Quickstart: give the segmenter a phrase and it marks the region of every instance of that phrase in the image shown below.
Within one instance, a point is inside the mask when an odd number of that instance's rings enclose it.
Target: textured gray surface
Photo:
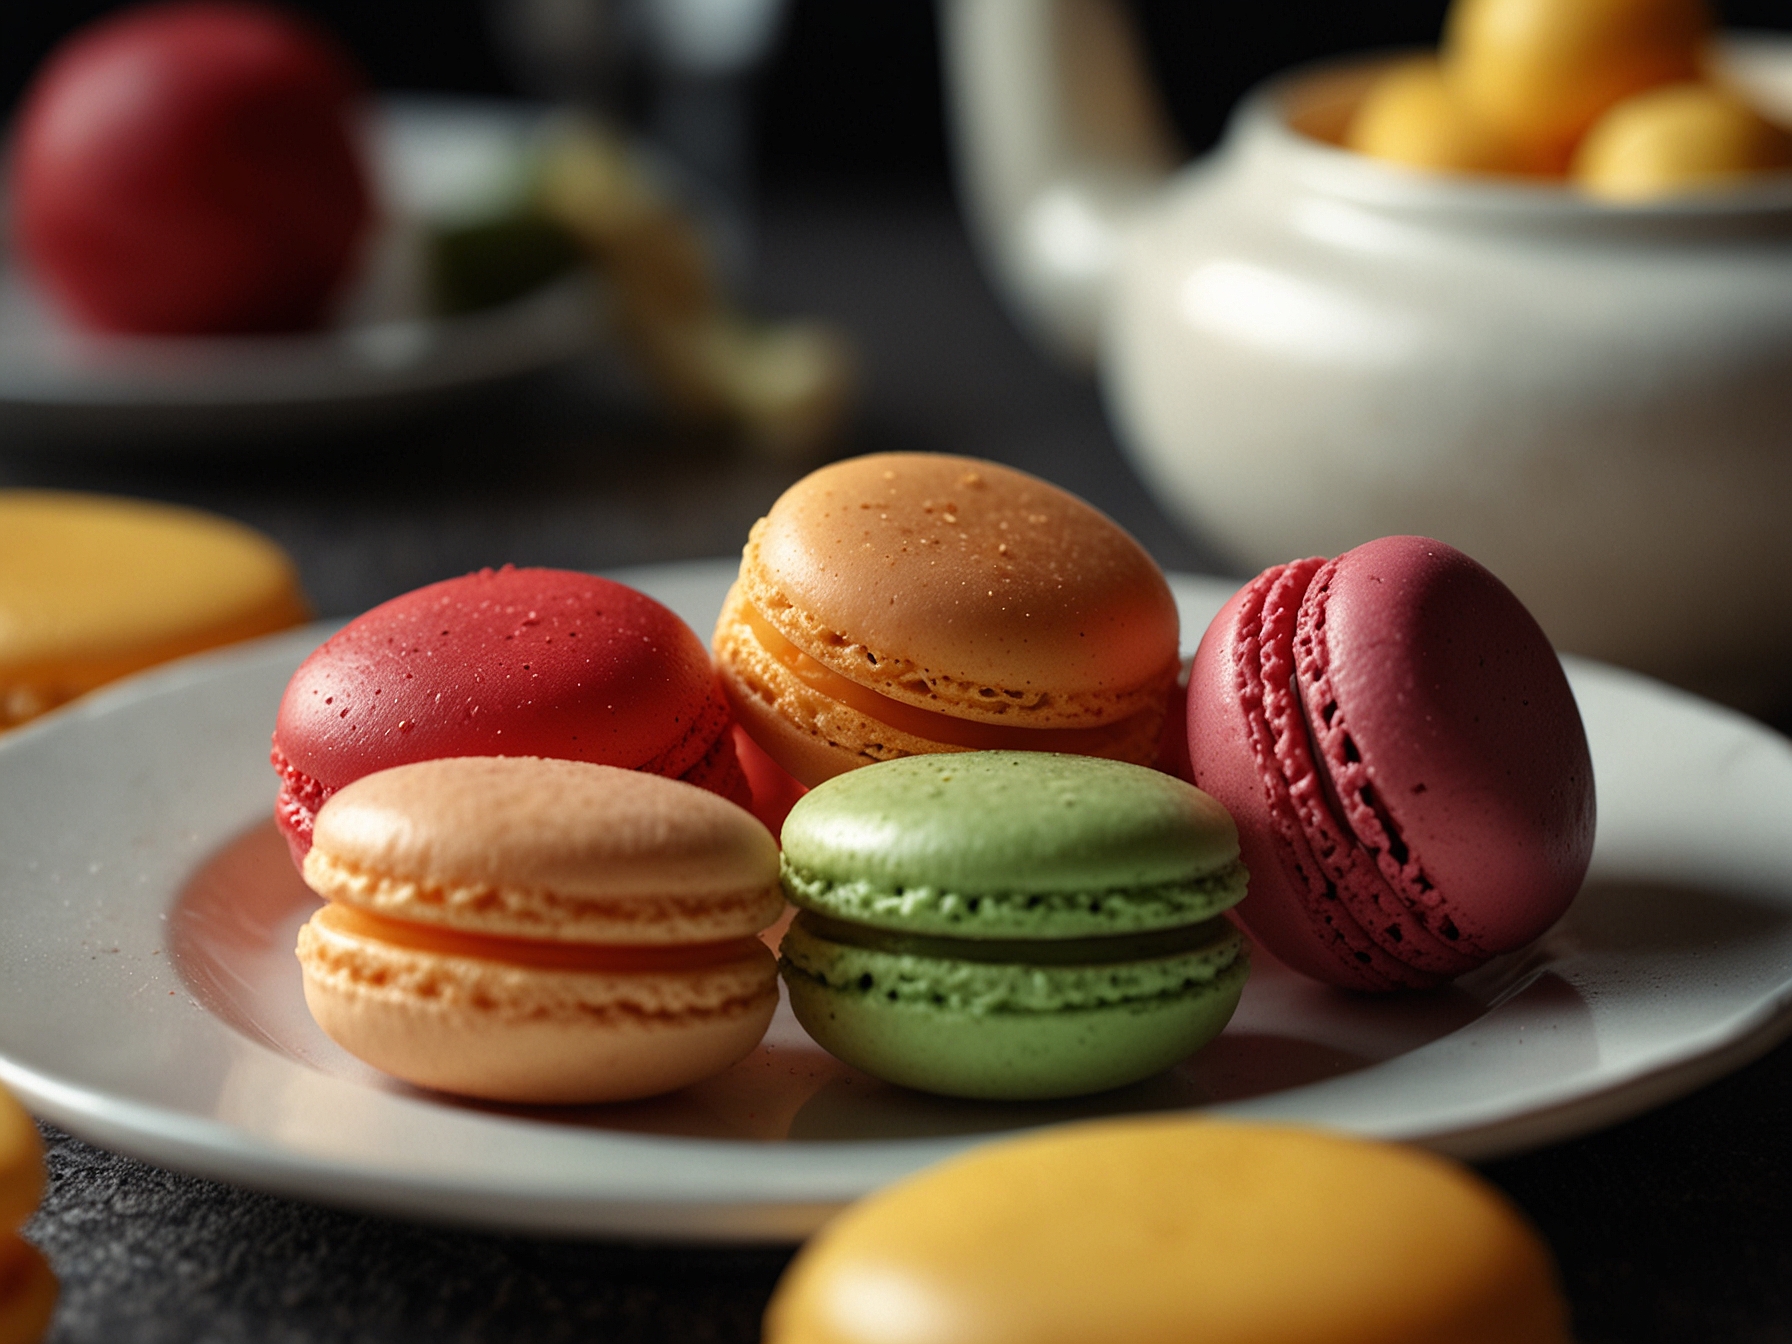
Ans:
[[[649,1247],[469,1234],[318,1208],[179,1175],[108,1153],[46,1128],[51,1190],[28,1233],[52,1260],[64,1284],[51,1339],[56,1344],[486,1344],[549,1344],[560,1341],[685,1341],[689,1344],[745,1344],[758,1338],[758,1317],[789,1251]]]

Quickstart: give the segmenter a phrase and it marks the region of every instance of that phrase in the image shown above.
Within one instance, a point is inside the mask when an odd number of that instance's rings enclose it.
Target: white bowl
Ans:
[[[1218,152],[1184,170],[1130,229],[1107,306],[1100,354],[1104,384],[1121,439],[1164,504],[1247,570],[1400,532],[1438,536],[1482,560],[1519,594],[1561,648],[1643,669],[1734,702],[1761,705],[1792,691],[1792,184],[1783,176],[1657,204],[1614,208],[1557,185],[1412,172],[1328,144],[1378,63],[1360,59],[1281,77],[1242,103]],[[1792,40],[1730,38],[1729,60],[1764,105],[1785,107],[1792,84]]]

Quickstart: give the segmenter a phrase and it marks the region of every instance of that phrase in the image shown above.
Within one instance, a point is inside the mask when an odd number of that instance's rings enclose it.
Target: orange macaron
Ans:
[[[300,930],[298,950],[307,1002],[318,1024],[345,1049],[391,1075],[434,1090],[515,1103],[585,1103],[639,1098],[685,1086],[729,1066],[755,1048],[777,1003],[775,959],[757,937],[783,910],[776,843],[746,810],[693,784],[619,768],[545,758],[455,757],[400,766],[365,776],[337,791],[321,809],[303,869],[307,883],[330,902]]]
[[[1087,503],[1037,477],[991,462],[933,454],[878,454],[831,464],[795,483],[753,528],[714,635],[715,655],[739,723],[776,762],[808,786],[873,761],[931,752],[1000,749],[1054,751],[1152,764],[1167,697],[1178,670],[1178,618],[1172,595],[1158,566],[1128,533]]]

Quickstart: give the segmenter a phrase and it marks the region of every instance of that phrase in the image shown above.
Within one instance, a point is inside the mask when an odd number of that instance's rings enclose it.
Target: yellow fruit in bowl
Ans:
[[[1356,152],[1417,168],[1443,172],[1510,174],[1544,174],[1562,171],[1560,158],[1542,154],[1502,134],[1469,111],[1448,81],[1437,58],[1420,57],[1391,66],[1368,89],[1345,130],[1344,145]]]
[[[1456,0],[1446,23],[1442,56],[1453,86],[1470,113],[1513,139],[1565,158],[1581,135],[1614,103],[1655,85],[1696,79],[1711,20],[1703,0]]]
[[[1611,201],[1632,202],[1733,185],[1740,176],[1792,168],[1792,134],[1768,121],[1733,92],[1715,85],[1687,83],[1650,90],[1619,103],[1599,120],[1581,143],[1573,164],[1574,179],[1588,193]]]

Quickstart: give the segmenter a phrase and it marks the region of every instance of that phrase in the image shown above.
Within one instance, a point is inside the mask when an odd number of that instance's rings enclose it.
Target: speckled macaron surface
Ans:
[[[241,524],[194,510],[136,500],[50,491],[0,490],[0,730],[23,721],[116,678],[173,658],[296,625],[309,614],[291,563],[274,543]]]
[[[1419,1150],[1290,1128],[1172,1119],[1107,1122],[1052,1131],[985,1147],[890,1187],[847,1210],[805,1247],[780,1284],[765,1317],[765,1344],[1386,1344],[1569,1344],[1567,1315],[1548,1250],[1503,1197],[1461,1166]]]
[[[1016,1099],[1078,1095],[1124,1085],[1167,1068],[1219,1033],[1236,1005],[1248,970],[1245,941],[1219,914],[1242,897],[1246,879],[1230,817],[1212,799],[1180,780],[1142,767],[1088,757],[1019,752],[987,752],[907,757],[838,776],[813,790],[794,806],[784,828],[783,882],[799,911],[780,947],[793,1012],[823,1048],[881,1079],[947,1095]]]
[[[639,591],[603,578],[571,571],[504,566],[418,588],[362,614],[323,644],[297,669],[283,696],[274,727],[271,760],[282,782],[275,814],[298,863],[308,847],[316,813],[333,791],[368,773],[409,763],[455,756],[539,756],[590,762],[687,780],[745,805],[750,797],[734,752],[731,715],[705,646],[674,612]]]
[[[1150,762],[1166,690],[1177,671],[1178,615],[1161,571],[1131,537],[1093,507],[1049,483],[998,464],[942,455],[880,454],[835,463],[797,482],[753,529],[714,640],[725,683],[744,726],[778,762],[808,784],[871,761],[931,751],[1009,748],[1073,752]]]

